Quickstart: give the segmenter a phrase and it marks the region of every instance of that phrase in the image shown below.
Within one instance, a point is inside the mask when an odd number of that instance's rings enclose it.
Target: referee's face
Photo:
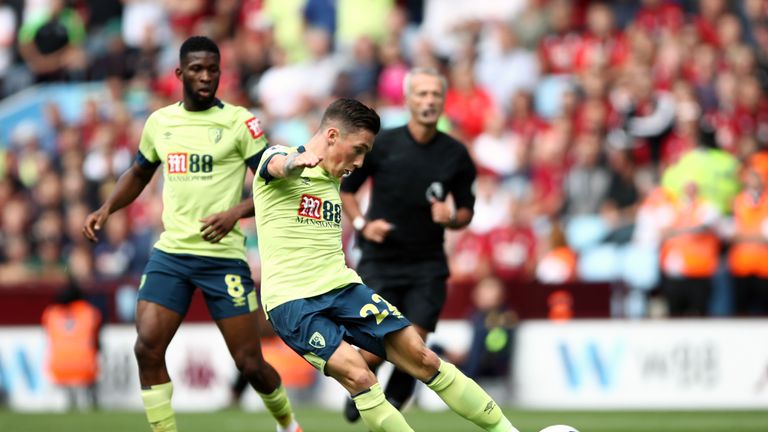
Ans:
[[[187,108],[198,109],[206,109],[214,103],[221,73],[219,56],[214,53],[205,51],[195,51],[187,54],[184,60],[176,72],[177,77],[182,80],[184,92],[184,101]]]
[[[437,76],[426,74],[416,74],[411,77],[410,86],[406,98],[408,107],[411,113],[412,120],[422,125],[436,127],[439,118],[442,113],[444,105],[444,94],[443,81]]]

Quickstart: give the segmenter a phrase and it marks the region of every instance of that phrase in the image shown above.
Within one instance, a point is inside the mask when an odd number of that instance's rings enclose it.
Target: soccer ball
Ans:
[[[554,426],[549,426],[541,430],[540,432],[578,432],[578,430],[571,426],[563,425],[552,425]]]

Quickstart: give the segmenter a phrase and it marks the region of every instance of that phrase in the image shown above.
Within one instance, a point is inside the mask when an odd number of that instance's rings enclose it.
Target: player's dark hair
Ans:
[[[326,110],[321,121],[321,126],[325,126],[330,122],[339,122],[344,130],[366,129],[377,135],[380,129],[380,119],[376,111],[355,99],[347,98],[340,98],[331,103]]]
[[[210,52],[220,57],[220,52],[216,43],[208,37],[202,36],[191,36],[183,42],[180,48],[179,57],[180,63],[183,63],[186,56],[191,52]]]

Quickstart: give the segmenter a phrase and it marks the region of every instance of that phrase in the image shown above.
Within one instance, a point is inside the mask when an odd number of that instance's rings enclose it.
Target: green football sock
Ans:
[[[518,432],[504,415],[493,399],[474,381],[467,377],[452,364],[442,361],[437,375],[428,382],[427,386],[437,393],[440,397],[453,411],[487,431],[494,432]]]
[[[291,424],[293,417],[293,411],[284,386],[280,385],[276,390],[268,394],[257,392],[261,398],[265,406],[281,427],[285,427]]]
[[[365,425],[373,432],[413,432],[413,430],[407,423],[402,414],[387,401],[379,383],[375,383],[369,390],[357,395],[353,397],[356,406]]]
[[[154,385],[147,388],[142,388],[141,395],[145,409],[148,421],[153,432],[177,432],[174,413],[171,404],[173,389],[172,381],[162,384]]]

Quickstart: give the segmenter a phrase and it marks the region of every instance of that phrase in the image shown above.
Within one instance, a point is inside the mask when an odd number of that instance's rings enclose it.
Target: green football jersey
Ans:
[[[255,156],[266,147],[267,141],[261,129],[258,119],[245,109],[220,102],[207,110],[198,112],[187,111],[180,102],[155,111],[147,120],[141,138],[139,153],[150,163],[161,164],[163,172],[163,209],[162,218],[164,230],[154,247],[169,253],[178,253],[227,258],[245,259],[244,237],[238,223],[233,230],[219,242],[214,244],[205,241],[200,230],[202,218],[229,209],[242,201],[242,194],[247,165],[256,166]]]
[[[306,168],[298,178],[270,178],[265,166],[274,154],[290,154],[298,149],[282,146],[274,146],[267,149],[261,161],[258,173],[254,178],[253,193],[262,270],[261,290],[262,302],[267,312],[283,303],[296,299],[313,297],[350,284],[362,282],[356,272],[347,266],[342,248],[342,231],[341,227],[342,209],[339,192],[340,181],[320,167]]]

